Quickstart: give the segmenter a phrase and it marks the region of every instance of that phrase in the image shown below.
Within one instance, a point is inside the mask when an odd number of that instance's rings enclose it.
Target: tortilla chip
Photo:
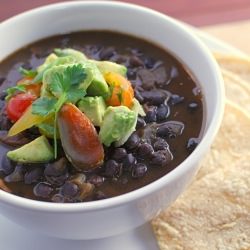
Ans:
[[[215,139],[210,151],[207,155],[202,166],[203,166],[198,173],[196,179],[199,179],[204,176],[215,171],[220,168],[229,168],[231,163],[238,162],[244,156],[245,159],[250,159],[250,116],[235,104],[228,101],[226,105],[225,112],[222,123],[221,128],[218,134]]]
[[[250,115],[250,82],[249,84],[245,81],[243,80],[235,74],[231,72],[224,69],[222,69],[222,74],[224,79],[225,85],[225,90],[227,99],[234,102],[245,109]]]
[[[225,69],[234,73],[244,80],[249,84],[250,84],[250,58],[246,56],[247,57],[242,57],[240,56],[227,54],[219,53],[215,52],[217,53],[213,53],[215,58],[222,69]]]
[[[250,141],[250,117],[248,116],[233,104],[227,103],[224,117],[220,131],[206,160],[202,163],[202,167],[197,179],[193,183],[187,191],[183,193],[177,201],[152,222],[153,227],[159,243],[161,250],[174,250],[178,249],[193,250],[213,250],[217,249],[234,250],[250,250]]]

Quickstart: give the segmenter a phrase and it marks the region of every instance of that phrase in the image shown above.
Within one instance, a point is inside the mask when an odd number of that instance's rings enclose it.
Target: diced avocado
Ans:
[[[132,109],[138,116],[138,114],[142,116],[146,116],[145,112],[143,108],[139,102],[135,97],[133,100],[133,106],[131,107],[131,111]]]
[[[90,85],[87,90],[87,94],[91,96],[104,96],[104,97],[108,95],[109,93],[109,88],[103,76],[97,66],[93,63],[89,62],[89,65],[90,63],[93,74],[93,79]]]
[[[68,48],[62,49],[58,48],[54,50],[55,54],[60,57],[68,56],[72,56],[73,57],[79,62],[87,60],[87,57],[80,51],[74,49]]]
[[[114,141],[116,146],[119,146],[125,143],[129,137],[135,129],[137,118],[137,116],[135,112],[124,106],[119,106],[115,107],[109,106],[105,112],[103,121],[101,125],[99,135],[101,142],[107,146],[111,146],[109,145]]]
[[[90,61],[97,65],[98,68],[103,75],[109,72],[113,72],[121,75],[125,77],[127,72],[127,68],[124,66],[123,65],[108,61],[104,61],[88,60]]]
[[[43,76],[43,83],[41,91],[41,97],[48,96],[50,92],[49,87],[49,85],[53,83],[53,76],[57,73],[63,73],[66,69],[66,68],[70,66],[76,65],[79,63],[67,63],[69,64],[64,64],[56,66],[51,67],[50,69],[46,70]],[[87,76],[84,81],[80,84],[79,88],[86,90],[91,83],[93,79],[93,72],[91,68],[90,68],[88,64],[81,64],[83,67]]]
[[[33,80],[34,83],[41,82],[43,81],[43,77],[46,71],[50,69],[55,66],[67,64],[71,64],[79,62],[73,57],[72,56],[58,57],[54,54],[54,56],[50,56],[52,57],[49,59],[47,58],[44,62],[45,63],[38,67],[39,69],[38,73],[34,79]],[[41,92],[43,92],[43,85],[42,88]],[[56,58],[53,57],[55,56]],[[52,53],[51,55],[53,55]],[[48,62],[47,60],[48,59]]]
[[[103,97],[99,96],[95,96],[97,97],[86,97],[81,100],[78,104],[79,109],[83,112],[84,112],[87,117],[88,117],[95,126],[100,126],[102,123],[104,115],[106,109],[106,105],[104,100]]]
[[[38,73],[42,72],[45,68],[57,59],[59,57],[54,53],[52,53],[48,55],[43,64],[38,67],[37,70]]]
[[[48,162],[53,159],[54,155],[53,153],[53,149],[49,143],[45,136],[41,136],[27,144],[15,150],[7,152],[7,157],[13,161],[19,162],[22,163],[44,163]]]

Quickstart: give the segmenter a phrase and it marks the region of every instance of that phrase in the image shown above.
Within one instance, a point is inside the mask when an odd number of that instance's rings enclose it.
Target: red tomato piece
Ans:
[[[32,103],[37,97],[34,95],[30,93],[21,93],[14,96],[8,101],[6,111],[7,109],[7,114],[9,119],[13,122],[17,121],[22,115],[25,111]]]

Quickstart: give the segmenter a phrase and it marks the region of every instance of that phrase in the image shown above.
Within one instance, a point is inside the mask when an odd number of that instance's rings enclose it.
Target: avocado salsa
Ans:
[[[192,152],[199,142],[203,116],[202,94],[199,85],[182,63],[166,51],[150,42],[128,35],[106,31],[85,31],[51,37],[34,43],[16,52],[0,63],[0,189],[22,197],[43,201],[58,202],[84,202],[109,198],[138,189],[162,177],[172,170]]]

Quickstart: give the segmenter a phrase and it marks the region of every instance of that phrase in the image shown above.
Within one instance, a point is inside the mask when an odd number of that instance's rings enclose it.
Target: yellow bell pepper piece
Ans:
[[[41,123],[49,117],[43,116],[45,117],[41,116],[32,114],[32,105],[30,105],[26,110],[22,116],[17,120],[10,129],[8,133],[8,136],[13,136],[27,129],[33,127],[31,126],[37,125]]]

